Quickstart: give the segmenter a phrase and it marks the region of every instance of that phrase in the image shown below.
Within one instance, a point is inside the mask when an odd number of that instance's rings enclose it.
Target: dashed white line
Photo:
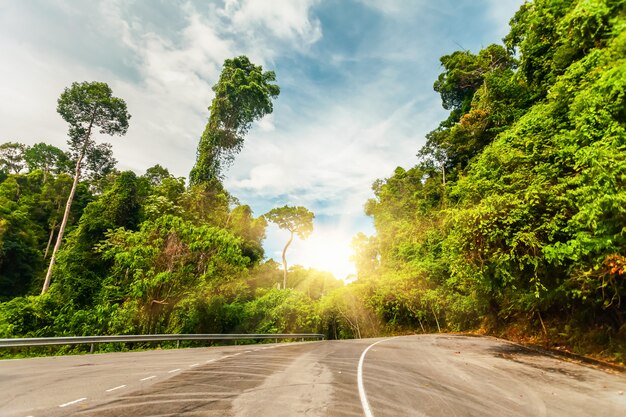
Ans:
[[[174,369],[167,372],[169,373],[173,373],[181,370],[182,369],[178,368],[176,369]]]
[[[363,383],[363,365],[366,354],[370,348],[380,343],[393,339],[394,338],[389,338],[378,341],[368,346],[362,353],[358,364],[357,373],[357,382],[359,394],[361,402],[365,417],[374,417],[372,412],[366,395],[365,390]]]
[[[63,408],[68,406],[71,405],[81,402],[87,399],[88,398],[85,397],[72,401],[59,405],[59,407]]]
[[[149,380],[157,377],[155,376],[157,375],[153,375],[151,376],[150,376],[140,379],[140,381],[144,381]]]
[[[199,363],[196,363],[189,365],[189,367],[195,367],[199,366]]]
[[[106,390],[106,392],[111,392],[125,387],[128,385],[119,385],[121,386],[117,386]]]
[[[252,352],[252,350],[247,350],[243,353],[248,353]]]

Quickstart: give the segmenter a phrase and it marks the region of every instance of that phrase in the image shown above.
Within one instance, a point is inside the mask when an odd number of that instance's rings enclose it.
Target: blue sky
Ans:
[[[17,141],[29,144],[44,141],[65,148],[66,126],[54,110],[59,93],[74,81],[107,81],[116,95],[126,100],[133,118],[126,137],[101,139],[112,143],[119,169],[131,169],[140,174],[157,162],[178,176],[187,176],[194,162],[197,143],[207,119],[212,90],[224,59],[243,54],[276,73],[281,92],[272,115],[255,124],[225,181],[228,190],[260,215],[275,206],[304,205],[316,213],[316,233],[306,242],[295,242],[289,256],[291,262],[328,269],[342,275],[349,273],[349,242],[356,232],[374,233],[371,222],[363,213],[363,205],[370,196],[372,181],[389,176],[396,166],[412,167],[427,132],[435,128],[446,115],[432,86],[440,71],[439,57],[462,48],[476,52],[482,47],[498,42],[507,32],[509,19],[523,2],[519,0],[261,0],[189,1],[141,0],[0,0],[0,92],[0,142]],[[267,255],[278,260],[285,235],[271,226],[265,243]]]

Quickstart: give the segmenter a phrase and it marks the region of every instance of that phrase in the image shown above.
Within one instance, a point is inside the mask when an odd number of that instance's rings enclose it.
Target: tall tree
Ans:
[[[279,86],[271,83],[276,79],[274,71],[263,71],[262,66],[253,65],[245,55],[225,60],[219,82],[212,87],[215,95],[210,108],[210,116],[197,150],[197,161],[190,174],[190,181],[192,185],[207,182],[215,178],[221,178],[223,168],[233,161],[234,156],[242,149],[244,137],[250,128],[252,123],[273,111],[272,99],[276,98],[280,92]]]
[[[26,148],[23,144],[15,142],[9,142],[0,144],[0,170],[10,173],[18,174],[24,167],[24,153]]]
[[[59,230],[42,290],[42,294],[46,292],[50,284],[51,277],[57,254],[62,242],[64,231],[69,215],[72,203],[81,172],[84,157],[98,149],[93,137],[93,128],[99,128],[100,133],[111,135],[125,135],[130,117],[124,100],[112,96],[112,91],[106,83],[98,82],[88,82],[78,83],[74,82],[71,87],[65,89],[58,101],[57,111],[69,125],[69,136],[68,143],[76,159],[75,173],[71,190],[66,205],[64,215]]]
[[[282,258],[284,270],[283,275],[283,288],[286,288],[287,280],[287,267],[286,252],[293,240],[294,234],[297,234],[301,239],[305,239],[313,232],[313,224],[314,214],[306,208],[301,206],[285,206],[279,208],[275,208],[265,214],[266,219],[271,222],[276,224],[279,228],[290,232],[290,237],[282,252]]]

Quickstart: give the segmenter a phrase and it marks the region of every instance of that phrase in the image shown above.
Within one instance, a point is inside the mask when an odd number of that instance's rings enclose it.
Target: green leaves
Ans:
[[[276,79],[273,71],[264,72],[262,66],[253,65],[245,55],[225,60],[219,81],[213,86],[215,96],[209,109],[211,113],[208,121],[199,143],[197,153],[197,161],[190,174],[190,184],[197,184],[207,182],[213,179],[221,179],[225,167],[229,165],[243,146],[244,138],[254,121],[259,119],[273,111],[272,99],[276,98],[280,92],[278,85],[272,83]]]
[[[14,142],[9,142],[0,144],[0,170],[9,173],[18,174],[24,167],[24,154],[26,147],[22,144]]]
[[[106,83],[98,82],[84,82],[80,83],[74,82],[70,87],[65,89],[58,100],[57,111],[70,126],[70,141],[83,143],[88,138],[84,137],[88,132],[91,124],[97,126],[102,134],[115,135],[124,135],[128,128],[128,123],[131,116],[127,111],[125,101],[112,95],[112,91]]]
[[[263,216],[269,221],[276,224],[279,228],[290,231],[293,234],[297,234],[302,239],[306,238],[313,232],[313,220],[315,215],[306,208],[301,206],[286,206],[274,208]]]
[[[509,52],[516,51],[517,62],[500,47],[491,46],[475,54],[462,50],[441,58],[444,71],[434,84],[451,116],[427,136],[427,145],[418,153],[423,162],[408,170],[397,168],[392,177],[374,184],[375,197],[366,204],[366,213],[373,217],[380,262],[369,279],[375,282],[375,295],[368,298],[380,316],[395,326],[407,325],[432,327],[427,318],[435,312],[448,328],[462,328],[480,321],[492,328],[515,321],[527,323],[530,318],[544,315],[536,324],[545,335],[543,319],[572,323],[581,333],[595,326],[605,326],[607,334],[615,336],[624,323],[622,299],[626,295],[623,280],[623,259],[626,243],[626,1],[597,0],[537,0],[522,6],[511,22],[511,32],[505,39]],[[439,309],[429,313],[427,306],[434,300]],[[364,256],[372,249],[363,245],[360,252]],[[494,65],[501,57],[503,65]]]

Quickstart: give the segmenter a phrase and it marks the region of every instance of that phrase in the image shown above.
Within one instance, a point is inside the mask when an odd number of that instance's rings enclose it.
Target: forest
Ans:
[[[363,206],[375,225],[376,235],[357,234],[353,241],[357,280],[347,285],[328,273],[267,260],[262,247],[268,220],[302,238],[311,232],[314,214],[303,207],[281,207],[257,216],[224,188],[223,179],[253,123],[273,111],[273,101],[281,93],[275,75],[242,56],[225,61],[206,124],[188,180],[175,177],[158,164],[141,174],[117,171],[110,144],[95,142],[92,132],[123,136],[132,120],[123,99],[114,97],[106,83],[74,83],[60,95],[57,110],[69,126],[67,151],[42,142],[29,147],[15,140],[0,145],[0,337],[25,337],[154,333],[319,332],[332,339],[433,332],[474,332],[566,349],[624,363],[626,354],[626,0],[537,0],[523,4],[511,20],[507,37],[474,53],[463,49],[441,57],[441,73],[432,86],[450,115],[428,134],[413,167],[400,168],[372,185],[373,197]]]

